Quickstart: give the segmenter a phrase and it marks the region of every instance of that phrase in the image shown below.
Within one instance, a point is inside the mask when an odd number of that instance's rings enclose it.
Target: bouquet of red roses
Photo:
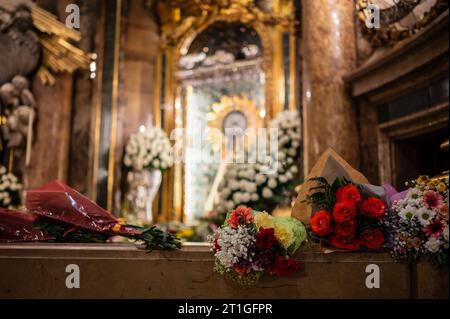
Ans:
[[[338,178],[331,184],[324,178],[315,178],[310,179],[318,184],[311,189],[306,201],[313,206],[313,213],[311,217],[310,224],[311,237],[317,239],[330,245],[335,248],[354,251],[358,251],[363,249],[374,250],[381,248],[385,242],[385,237],[382,225],[383,220],[386,216],[387,208],[386,204],[379,198],[368,194],[362,185],[357,185],[344,178]]]

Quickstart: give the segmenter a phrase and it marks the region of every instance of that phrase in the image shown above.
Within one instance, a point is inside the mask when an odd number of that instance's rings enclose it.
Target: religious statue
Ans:
[[[79,41],[81,37],[78,31],[68,28],[54,16],[36,5],[32,0],[0,0],[0,61],[8,61],[8,63],[0,63],[0,131],[8,149],[14,151],[14,157],[20,157],[26,148],[25,164],[30,164],[33,127],[36,117],[36,103],[31,90],[30,79],[32,75],[36,74],[42,83],[51,85],[55,83],[54,73],[63,72],[73,73],[78,68],[88,68],[92,60],[92,56],[75,47],[70,41]],[[2,150],[6,145],[1,145]]]
[[[38,36],[34,29],[31,8],[26,4],[30,1],[14,1],[0,0],[0,61],[8,61],[11,63],[0,63],[0,85],[10,80],[17,75],[22,75],[26,76],[32,73],[38,66],[41,56],[41,47]]]

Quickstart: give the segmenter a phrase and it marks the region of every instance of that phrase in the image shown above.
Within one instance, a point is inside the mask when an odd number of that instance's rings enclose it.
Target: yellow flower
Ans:
[[[275,235],[277,239],[282,245],[285,249],[287,249],[293,244],[295,240],[294,235],[291,229],[285,225],[276,223],[274,229],[275,227]]]
[[[430,179],[429,176],[420,176],[417,180],[417,182],[420,186],[422,184],[426,184],[428,183]]]
[[[433,181],[429,181],[427,185],[430,190],[435,190],[437,186],[435,182]]]
[[[438,192],[442,193],[445,192],[446,188],[446,186],[444,182],[440,182],[437,186],[436,188]]]
[[[262,227],[267,229],[274,228],[274,220],[272,216],[265,212],[260,212],[262,213],[257,213],[254,217],[254,219],[256,226],[258,230]]]
[[[178,232],[176,235],[179,238],[189,238],[193,236],[194,234],[194,230],[190,228],[186,228]]]

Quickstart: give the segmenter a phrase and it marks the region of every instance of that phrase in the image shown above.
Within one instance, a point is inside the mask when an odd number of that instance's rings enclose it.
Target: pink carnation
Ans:
[[[431,209],[440,209],[443,205],[443,200],[442,196],[438,193],[433,191],[428,191],[424,194],[423,199],[423,201],[426,206]]]

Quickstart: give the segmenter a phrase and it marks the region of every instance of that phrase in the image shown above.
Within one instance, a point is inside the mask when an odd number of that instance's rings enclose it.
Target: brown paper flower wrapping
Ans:
[[[319,159],[312,169],[308,176],[305,179],[305,183],[300,187],[298,196],[292,210],[292,216],[298,219],[305,224],[309,226],[311,216],[313,212],[311,206],[304,202],[311,188],[316,186],[316,182],[308,181],[312,178],[319,177],[325,177],[330,184],[338,177],[344,177],[356,184],[367,184],[369,183],[366,177],[355,169],[331,148],[329,148]]]

